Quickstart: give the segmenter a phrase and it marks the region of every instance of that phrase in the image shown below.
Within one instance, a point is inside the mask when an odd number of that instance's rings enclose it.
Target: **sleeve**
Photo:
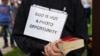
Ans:
[[[30,38],[32,37],[23,36],[18,34],[17,36],[17,34],[13,34],[13,36],[19,48],[23,51],[27,53],[39,54],[45,49],[43,49],[45,44],[40,43],[40,41],[36,39]]]
[[[43,49],[45,44],[40,42],[43,42],[37,39],[33,38],[32,38],[28,36],[23,35],[23,33],[22,33],[24,28],[23,25],[25,25],[24,21],[26,20],[24,14],[25,10],[24,12],[24,8],[23,5],[24,7],[24,2],[21,3],[23,4],[21,4],[19,9],[18,10],[17,16],[16,17],[14,26],[12,36],[12,38],[13,36],[16,42],[18,47],[25,52],[30,53],[34,53],[35,54],[40,53],[45,49]],[[22,0],[24,1],[26,0]]]
[[[78,37],[84,39],[84,41],[85,45],[84,43],[85,47],[71,52],[66,56],[81,56],[82,55],[84,51],[87,46],[88,35],[87,28],[87,21],[85,15],[84,9],[81,3],[81,0],[72,0],[72,1],[74,8],[74,16],[75,20],[73,21],[75,21],[74,26],[74,37]]]

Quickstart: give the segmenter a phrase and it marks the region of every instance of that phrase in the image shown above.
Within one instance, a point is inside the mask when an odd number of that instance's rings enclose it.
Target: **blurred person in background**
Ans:
[[[18,1],[20,0],[11,0],[12,12],[13,10],[14,18],[15,18],[20,4]]]
[[[90,21],[91,17],[90,17],[92,10],[92,0],[81,0],[82,3],[84,8],[87,20],[88,24],[88,28],[90,25]],[[88,55],[87,53],[88,56],[92,56],[92,43],[93,39],[92,41],[92,35],[88,35],[88,42],[87,51]]]
[[[7,48],[8,47],[8,43],[7,34],[9,30],[10,36],[10,41],[11,47],[15,47],[14,42],[14,40],[12,36],[11,35],[12,31],[12,27],[14,23],[14,22],[13,18],[14,20],[13,14],[11,10],[11,8],[8,4],[8,0],[2,0],[2,4],[0,4],[0,25],[2,26],[2,30],[3,34],[4,44],[3,48]],[[7,32],[7,30],[8,30],[8,31]]]
[[[92,0],[88,0],[88,1],[91,6],[91,10],[92,8]]]
[[[90,24],[90,20],[91,10],[91,3],[90,5],[89,0],[81,0],[82,4],[84,8],[87,20],[87,23]]]

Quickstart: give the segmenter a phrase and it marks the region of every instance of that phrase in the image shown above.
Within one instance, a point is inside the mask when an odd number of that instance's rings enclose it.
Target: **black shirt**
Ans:
[[[1,49],[0,52],[0,56],[3,56],[1,52]]]
[[[23,0],[23,1],[19,9],[15,20],[15,24],[13,30],[13,34],[12,34],[15,39],[16,42],[19,47],[20,48],[24,51],[32,54],[29,56],[35,56],[33,55],[38,56],[44,56],[40,53],[43,51],[44,47],[48,42],[33,38],[32,38],[28,36],[23,35],[23,34],[25,27],[29,12],[30,8],[31,5],[35,4],[50,8],[51,8],[63,11],[63,8],[66,7],[66,11],[68,14],[68,18],[65,24],[62,34],[61,38],[66,37],[64,36],[72,35],[77,37],[82,38],[85,40],[85,46],[87,42],[87,22],[85,16],[84,10],[83,8],[80,0]],[[82,52],[83,54],[84,48],[82,48],[77,50],[76,50],[69,53],[68,56],[81,56]]]

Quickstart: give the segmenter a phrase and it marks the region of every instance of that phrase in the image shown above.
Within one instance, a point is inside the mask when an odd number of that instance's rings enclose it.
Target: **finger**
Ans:
[[[50,56],[48,55],[52,56],[50,54],[50,48],[51,50],[50,42],[49,44],[45,46],[45,51],[46,55]]]
[[[48,54],[51,56],[53,56],[54,52],[51,46],[51,42],[49,45],[50,48],[48,48]]]
[[[63,41],[60,39],[58,40],[56,40],[53,44],[57,46],[58,48],[58,43],[61,43]]]
[[[53,51],[49,51],[52,52],[48,54],[51,56],[62,56],[64,55],[60,52],[61,53],[56,53]]]
[[[55,53],[54,52],[52,48],[51,47],[51,43],[50,43],[46,46],[45,47],[45,54],[48,56],[54,56]]]
[[[45,46],[44,51],[46,56],[49,56],[48,52],[47,48],[48,50],[48,46],[49,45]]]
[[[55,55],[53,56],[65,56],[61,53],[55,53]]]
[[[51,44],[50,42],[47,46],[47,51],[48,55],[52,56],[51,55],[52,49],[51,47]]]
[[[47,55],[43,52],[41,53],[45,56]]]
[[[56,52],[52,49],[52,45],[54,44],[50,43],[46,46],[47,48],[47,53],[49,53],[45,55],[56,56],[61,56],[61,54],[62,54],[60,50],[57,52]],[[57,46],[56,48],[58,49]]]
[[[56,42],[52,43],[51,42],[51,47],[54,52],[61,52],[61,51],[58,47],[56,43]]]

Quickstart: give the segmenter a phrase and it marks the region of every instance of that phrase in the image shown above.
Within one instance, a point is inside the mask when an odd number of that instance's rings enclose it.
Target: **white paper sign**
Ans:
[[[59,39],[61,35],[63,27],[64,27],[65,22],[67,18],[67,14],[62,13],[53,11],[54,10],[48,10],[50,9],[40,7],[38,6],[31,6],[29,14],[25,28],[24,33],[24,35],[30,36],[40,39],[52,42]]]

